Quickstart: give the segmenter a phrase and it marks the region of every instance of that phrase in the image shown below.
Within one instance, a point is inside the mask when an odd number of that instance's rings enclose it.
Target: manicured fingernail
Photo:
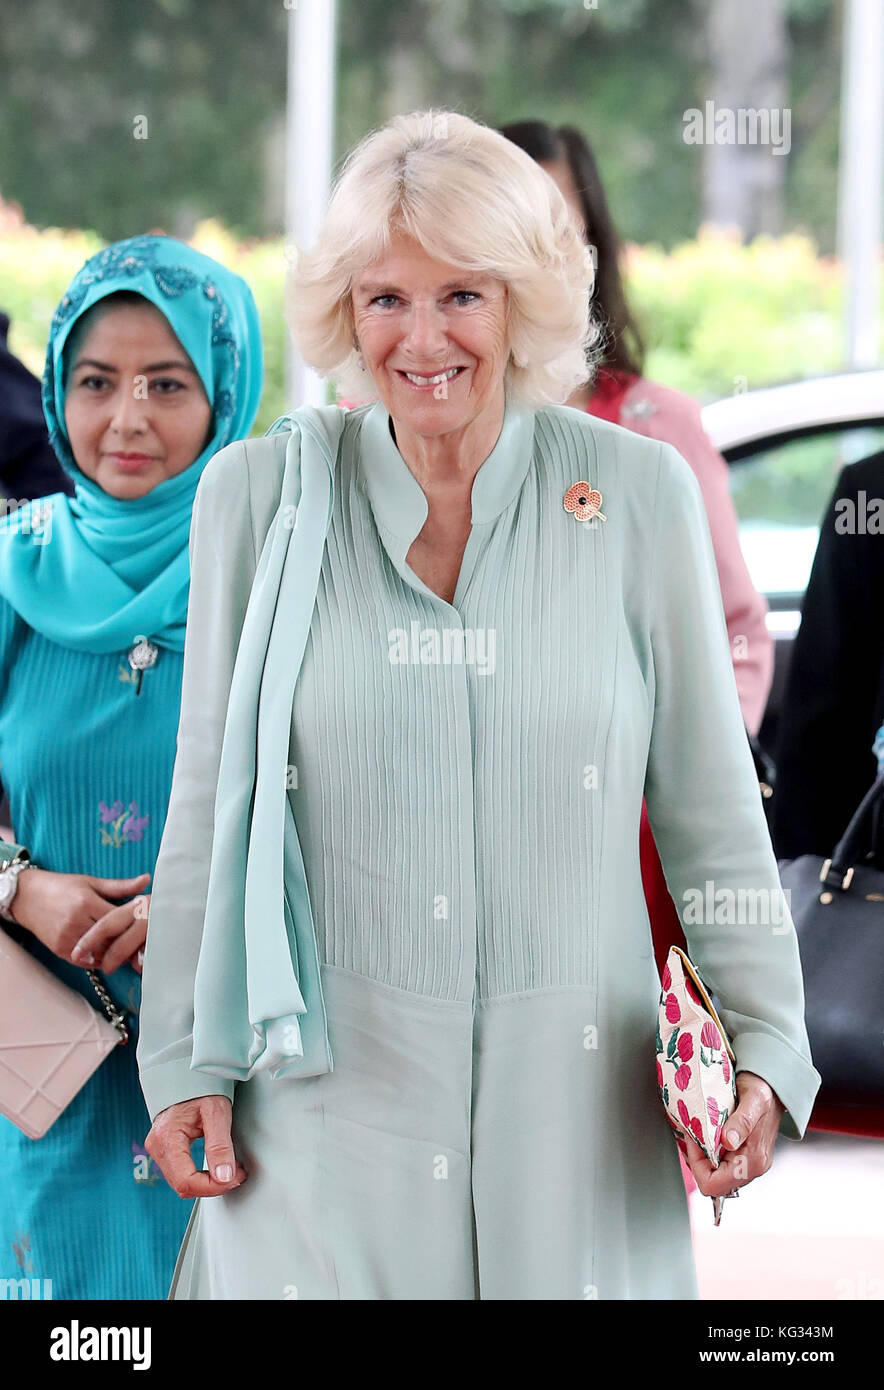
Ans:
[[[727,1131],[726,1137],[730,1145],[734,1147],[738,1146],[740,1142],[740,1136],[738,1131],[731,1129],[733,1130]]]
[[[229,1165],[226,1164],[218,1166],[215,1170],[215,1179],[220,1182],[229,1182],[233,1175],[233,1168]]]

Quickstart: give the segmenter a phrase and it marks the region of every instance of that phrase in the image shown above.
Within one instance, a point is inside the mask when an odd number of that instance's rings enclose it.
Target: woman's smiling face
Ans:
[[[162,313],[146,300],[143,305],[127,304],[108,306],[87,330],[70,365],[65,402],[65,424],[77,467],[110,495],[125,500],[137,499],[192,464],[205,446],[213,415],[200,377]]]
[[[352,300],[355,334],[367,369],[390,416],[422,436],[436,436],[462,429],[487,410],[502,410],[508,350],[506,285],[500,280],[478,271],[466,271],[431,257],[415,240],[400,233],[393,237],[389,251],[354,278]]]

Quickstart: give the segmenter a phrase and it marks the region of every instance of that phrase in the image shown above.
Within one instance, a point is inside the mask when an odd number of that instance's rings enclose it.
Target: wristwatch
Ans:
[[[16,920],[11,913],[10,908],[18,888],[18,879],[21,872],[27,868],[34,867],[26,849],[20,849],[13,858],[0,867],[0,917],[12,922]]]

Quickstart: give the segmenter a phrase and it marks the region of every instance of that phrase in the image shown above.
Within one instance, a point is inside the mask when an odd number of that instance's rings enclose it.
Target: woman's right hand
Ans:
[[[83,962],[70,960],[73,948],[94,923],[115,906],[113,899],[124,899],[144,891],[151,876],[148,872],[132,878],[115,879],[76,874],[57,873],[33,867],[19,873],[16,889],[10,908],[14,921],[27,929],[57,956],[76,965]]]
[[[226,1096],[209,1095],[177,1103],[158,1113],[145,1141],[145,1149],[158,1165],[170,1186],[183,1198],[206,1197],[224,1194],[239,1186],[247,1177],[246,1171],[236,1158],[231,1135],[232,1103]],[[198,1171],[191,1155],[191,1145],[200,1137],[204,1137],[204,1145],[209,1171]]]

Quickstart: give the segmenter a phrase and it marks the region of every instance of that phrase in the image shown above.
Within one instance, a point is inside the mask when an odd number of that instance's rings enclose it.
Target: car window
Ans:
[[[777,596],[802,595],[807,585],[819,535],[819,528],[840,471],[846,465],[884,449],[884,425],[867,425],[835,430],[765,447],[730,465],[731,490],[739,520],[740,542],[748,568],[756,588],[776,604]]]

